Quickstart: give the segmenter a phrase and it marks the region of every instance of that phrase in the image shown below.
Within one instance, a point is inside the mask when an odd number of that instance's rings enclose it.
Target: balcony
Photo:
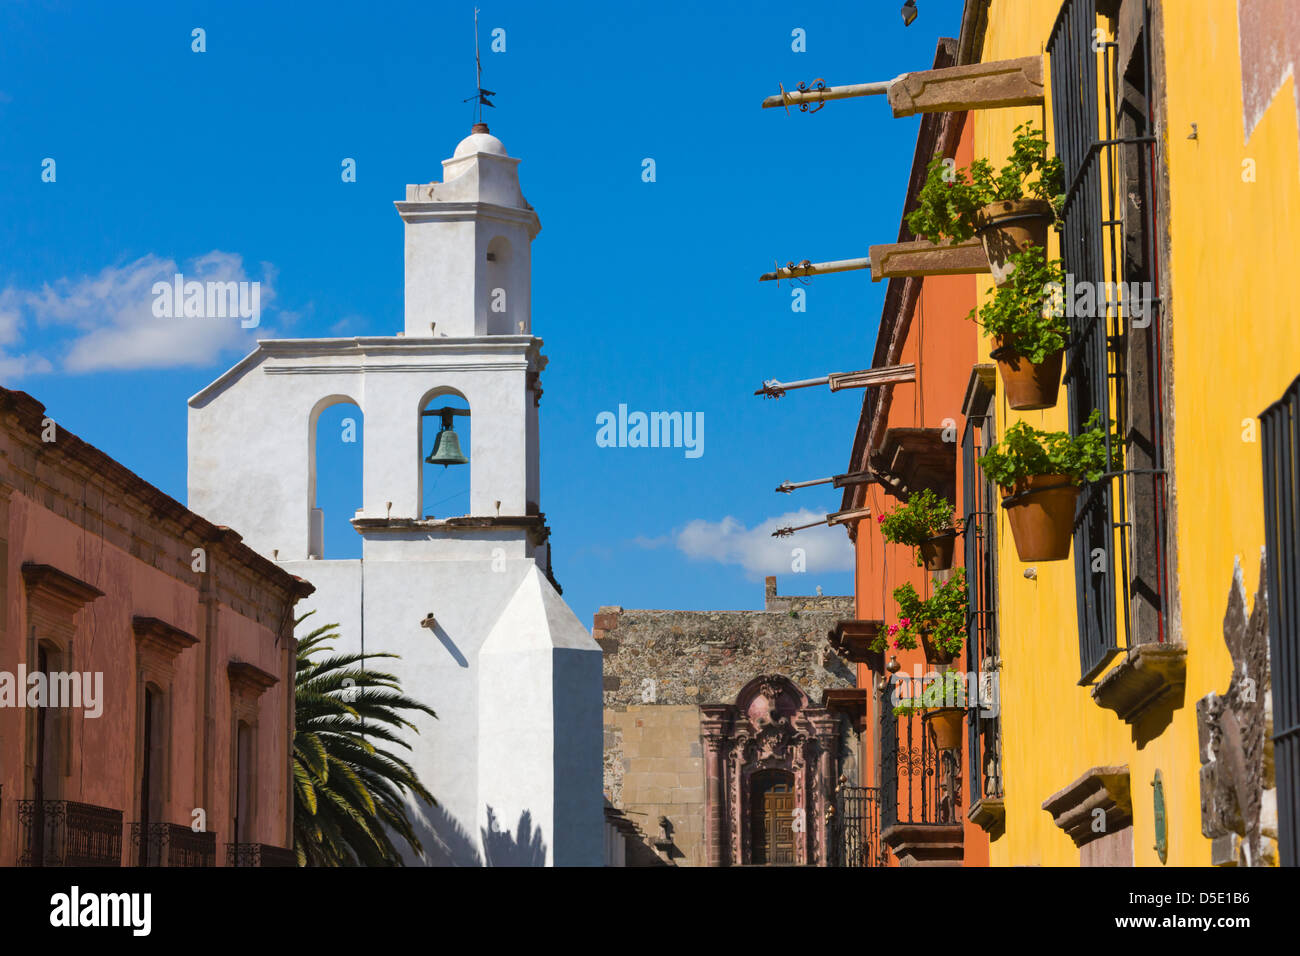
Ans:
[[[927,720],[919,715],[893,716],[888,694],[882,694],[881,731],[881,841],[893,852],[902,866],[960,866],[964,855],[963,830],[961,819],[962,793],[961,746],[940,749]]]
[[[20,800],[17,805],[20,830],[20,866],[71,867],[121,867],[123,826],[123,815],[120,811],[72,801],[58,800]]]
[[[298,867],[297,858],[294,850],[258,843],[227,843],[226,848],[226,867]]]
[[[145,867],[214,867],[216,860],[216,846],[215,833],[193,831],[190,827],[167,823],[151,823],[131,822],[131,859],[134,865]]]

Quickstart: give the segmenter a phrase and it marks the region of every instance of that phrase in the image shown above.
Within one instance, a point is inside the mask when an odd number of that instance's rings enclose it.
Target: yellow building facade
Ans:
[[[1119,139],[1125,80],[1106,90],[1113,57],[1126,63],[1132,36],[1140,30],[1153,83],[1135,96],[1148,119],[1147,142],[1119,147],[1150,152],[1149,195],[1140,212],[1160,257],[1143,265],[1156,275],[1158,358],[1145,372],[1162,420],[1163,479],[1134,474],[1107,479],[1133,491],[1111,501],[1112,519],[1129,527],[1116,531],[1110,554],[1080,555],[1077,535],[1068,561],[1021,562],[1002,508],[996,520],[1004,830],[990,842],[991,865],[1124,864],[1203,866],[1241,858],[1232,839],[1217,845],[1203,831],[1206,731],[1198,726],[1197,701],[1226,691],[1237,667],[1223,633],[1236,568],[1249,611],[1256,602],[1266,533],[1259,416],[1300,375],[1300,318],[1293,281],[1300,268],[1300,139],[1296,82],[1286,54],[1300,49],[1291,4],[1227,0],[1070,0],[1064,7],[1088,6],[1094,29],[1100,139]],[[1058,17],[1081,16],[1049,0],[970,0],[963,29],[981,63],[1046,53],[1046,104],[974,111],[974,153],[999,166],[1009,154],[1015,127],[1029,120],[1043,128],[1060,156],[1053,73],[1066,68]],[[1164,703],[1129,720],[1095,700],[1096,687],[1132,658],[1123,651],[1142,641],[1186,646],[1185,659],[1165,675]],[[1116,561],[1114,627],[1117,650],[1094,677],[1081,673],[1077,561]],[[1100,854],[1081,847],[1043,805],[1055,797],[1094,822],[1106,798],[1087,804],[1088,778],[1127,769],[1126,795],[1131,807],[1131,832]],[[1155,615],[1130,607],[1131,626],[1124,628],[1125,591],[1145,589],[1132,565],[1121,573],[1117,563],[1150,543],[1146,519],[1134,519],[1141,488],[1154,488],[1159,480],[1164,488],[1152,497],[1162,535],[1155,548],[1165,576]],[[996,395],[997,435],[1019,419],[1051,432],[1069,430],[1070,356],[1057,407],[1017,413]],[[1122,398],[1112,377],[1109,400],[1119,408],[1141,387],[1126,364]],[[1102,189],[1104,212],[1118,220],[1135,212]],[[1262,827],[1267,838],[1276,817],[1265,794]],[[1277,859],[1266,838],[1251,864]],[[1107,157],[1095,161],[1103,181],[1116,182]],[[1061,255],[1061,238],[1051,234],[1051,255]],[[993,284],[980,276],[980,301]],[[1110,248],[1107,264],[1126,253]]]

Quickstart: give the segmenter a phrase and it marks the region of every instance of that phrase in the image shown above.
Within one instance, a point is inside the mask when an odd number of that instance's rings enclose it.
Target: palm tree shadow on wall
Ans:
[[[496,816],[492,807],[487,805],[488,826],[480,830],[488,866],[521,867],[543,867],[546,861],[546,846],[540,829],[533,829],[530,811],[522,811],[514,836],[507,830],[498,830]]]
[[[422,865],[442,867],[480,867],[484,865],[478,849],[471,836],[460,823],[441,806],[422,802],[410,816],[423,848],[423,859],[411,857],[406,860],[407,865]]]

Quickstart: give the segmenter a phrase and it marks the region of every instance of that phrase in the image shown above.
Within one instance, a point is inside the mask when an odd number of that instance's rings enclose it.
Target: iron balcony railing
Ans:
[[[886,829],[896,824],[922,824],[949,825],[960,822],[961,792],[961,747],[939,751],[923,716],[916,714],[896,716],[893,712],[894,688],[900,688],[899,700],[921,695],[919,686],[910,692],[903,689],[909,679],[895,674],[881,693],[880,714],[880,731],[881,829]]]
[[[151,823],[131,822],[131,860],[136,866],[149,867],[214,867],[216,860],[216,847],[215,832],[195,832],[190,827],[168,823]]]
[[[832,839],[831,844],[830,865],[837,867],[877,867],[885,865],[884,848],[880,839],[880,811],[879,788],[841,785],[836,790],[831,831]]]
[[[226,848],[226,867],[294,867],[298,865],[295,850],[259,843],[227,843]]]
[[[119,867],[122,861],[123,814],[117,810],[67,800],[19,800],[18,805],[21,852],[19,866],[72,867]]]

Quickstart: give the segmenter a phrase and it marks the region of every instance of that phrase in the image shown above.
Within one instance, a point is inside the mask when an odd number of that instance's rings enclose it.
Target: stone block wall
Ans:
[[[705,866],[705,784],[699,705],[733,703],[743,687],[758,676],[779,674],[791,679],[817,706],[827,688],[855,687],[856,673],[831,650],[826,636],[838,621],[853,617],[853,598],[841,596],[777,597],[774,579],[768,578],[764,610],[719,611],[634,610],[605,606],[595,615],[593,635],[604,651],[604,788],[607,799],[638,825],[651,845],[660,837],[660,818],[668,818],[667,842],[659,854],[676,866]]]

